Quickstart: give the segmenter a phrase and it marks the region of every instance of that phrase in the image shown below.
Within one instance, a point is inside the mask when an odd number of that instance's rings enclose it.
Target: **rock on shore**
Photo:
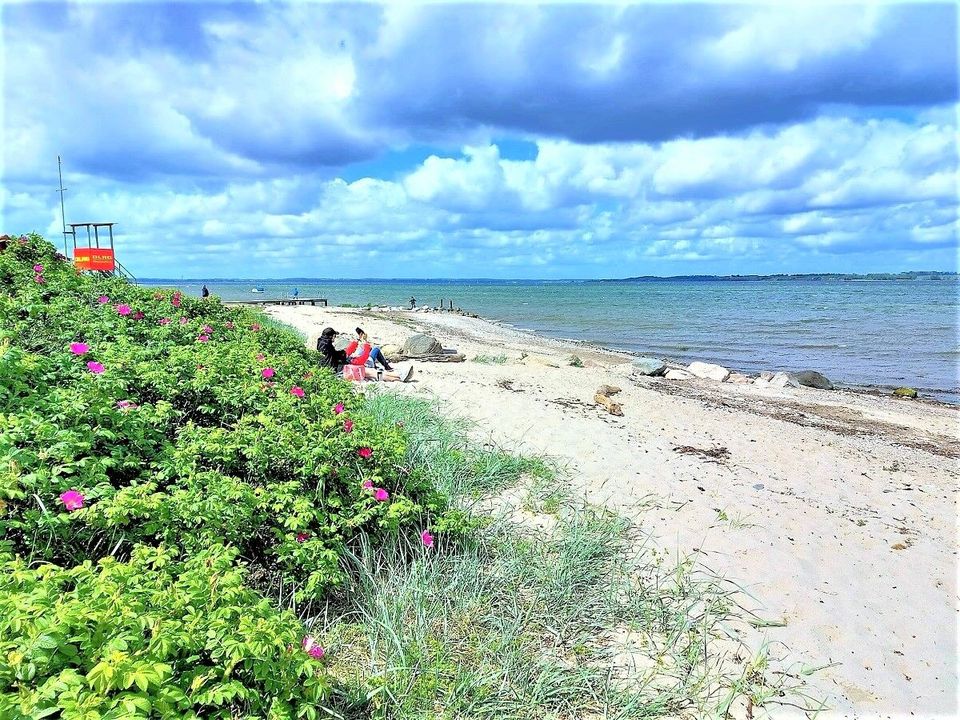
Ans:
[[[420,333],[408,337],[404,344],[402,350],[402,354],[407,357],[414,357],[432,355],[442,353],[443,349],[441,343],[433,336]]]
[[[687,370],[696,377],[704,379],[710,379],[722,382],[726,380],[730,374],[730,370],[719,365],[695,361],[688,366]]]
[[[633,372],[639,374],[647,376],[656,376],[663,375],[666,369],[665,363],[661,360],[649,357],[641,357],[633,360],[631,364]]]
[[[828,390],[833,390],[833,385],[830,380],[817,371],[807,370],[797,373],[793,373],[792,377],[802,386]]]

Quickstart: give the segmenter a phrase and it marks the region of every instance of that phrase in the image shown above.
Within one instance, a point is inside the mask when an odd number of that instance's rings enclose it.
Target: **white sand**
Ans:
[[[360,323],[376,342],[399,344],[418,327],[468,356],[465,363],[416,363],[415,383],[392,385],[397,391],[438,397],[447,413],[470,417],[492,440],[508,448],[547,454],[566,464],[575,491],[640,520],[662,546],[684,552],[699,550],[703,564],[746,587],[755,599],[752,610],[787,625],[756,632],[778,644],[775,653],[802,667],[835,664],[810,678],[814,692],[825,697],[838,716],[873,717],[957,715],[957,487],[960,428],[957,407],[846,392],[805,389],[774,390],[702,380],[630,379],[619,371],[623,356],[554,341],[454,314],[390,314],[343,309],[272,307],[268,313],[315,336],[326,324],[348,332]],[[593,405],[593,391],[601,382],[620,386],[624,417],[613,417]],[[674,450],[681,446],[726,448],[730,457],[719,462]],[[553,360],[559,367],[518,363],[522,352]],[[475,355],[507,355],[504,365],[470,362]],[[587,368],[569,367],[571,352],[583,358]]]

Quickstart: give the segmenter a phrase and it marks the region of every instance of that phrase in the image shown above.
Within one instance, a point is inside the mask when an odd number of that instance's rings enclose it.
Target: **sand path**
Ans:
[[[480,433],[507,448],[550,455],[568,468],[573,490],[639,520],[664,548],[700,553],[701,563],[745,587],[753,596],[752,610],[784,626],[758,630],[751,645],[766,639],[796,667],[830,665],[812,677],[811,686],[841,715],[853,717],[954,716],[957,711],[957,492],[960,416],[956,407],[847,392],[794,389],[774,390],[697,380],[677,381],[624,375],[621,355],[541,338],[476,319],[449,314],[382,313],[340,309],[274,307],[270,314],[315,336],[325,324],[347,331],[359,323],[380,343],[400,343],[418,327],[469,357],[507,355],[506,364],[417,363],[416,383],[392,386],[399,391],[440,398],[445,412],[471,418]],[[592,404],[593,391],[601,382],[620,386],[624,417],[613,417]],[[523,351],[560,366],[518,363]],[[571,351],[584,359],[586,368],[568,366]]]

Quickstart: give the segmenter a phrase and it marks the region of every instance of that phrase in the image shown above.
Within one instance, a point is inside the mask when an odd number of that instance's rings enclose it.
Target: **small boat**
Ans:
[[[256,287],[251,289],[251,292],[256,293],[260,293],[265,292],[264,288],[262,287]]]

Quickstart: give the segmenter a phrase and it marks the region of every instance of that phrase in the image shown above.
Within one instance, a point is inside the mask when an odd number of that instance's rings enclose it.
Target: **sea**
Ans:
[[[743,372],[817,370],[839,385],[886,388],[904,385],[916,388],[924,395],[955,403],[960,402],[960,343],[958,339],[960,279],[956,275],[933,279],[891,280],[795,279],[748,280],[672,278],[625,281],[469,280],[151,280],[143,284],[175,287],[199,296],[203,283],[224,301],[286,298],[297,288],[300,298],[323,297],[334,305],[371,305],[408,306],[412,296],[420,306],[452,305],[496,322],[557,338],[588,342],[608,348],[683,362],[698,360],[715,363]]]

